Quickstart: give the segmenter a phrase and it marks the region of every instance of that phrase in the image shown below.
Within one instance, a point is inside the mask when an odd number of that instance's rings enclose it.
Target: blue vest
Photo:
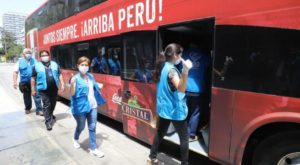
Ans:
[[[36,62],[35,69],[37,73],[36,84],[36,86],[38,91],[42,90],[46,90],[47,88],[46,71],[46,69],[42,62],[38,62],[37,64]],[[53,61],[50,61],[50,68],[57,87],[58,87],[59,83],[59,80],[58,67],[57,63]]]
[[[138,79],[139,82],[150,82],[152,79],[152,72],[148,69],[136,69],[135,72],[135,78]]]
[[[35,64],[36,63],[35,59],[32,59],[32,57],[28,63],[24,58],[20,58],[19,61],[19,66],[20,78],[20,82],[22,82],[29,83],[31,79],[32,72],[32,68]]]
[[[88,102],[88,98],[89,88],[88,83],[81,77],[79,73],[75,75],[76,83],[75,89],[75,93],[71,98],[71,110],[73,115],[78,115],[90,112],[91,108],[90,107],[90,103]],[[93,82],[94,90],[94,95],[98,105],[101,105],[105,103],[105,101],[102,95],[99,90],[100,90],[93,76],[89,73],[87,73],[88,79]]]
[[[202,93],[206,92],[207,88],[206,79],[208,78],[206,74],[208,68],[210,64],[209,65],[210,61],[209,56],[204,54],[198,49],[192,48],[190,48],[188,49],[182,53],[182,58],[186,60],[186,59],[190,59],[192,61],[193,65],[188,74],[188,77],[186,91],[189,92],[198,93]]]
[[[118,75],[120,72],[120,68],[121,68],[119,60],[115,61],[113,59],[109,59],[109,62],[108,60],[111,69],[111,73],[114,75]]]
[[[160,80],[157,85],[156,107],[157,112],[159,116],[166,119],[175,120],[182,120],[186,119],[188,110],[186,103],[186,98],[184,93],[180,92],[177,90],[173,92],[171,90],[168,83],[168,76],[170,69],[174,69],[180,74],[173,64],[166,62],[161,72],[161,75]]]
[[[94,64],[93,68],[94,72],[99,73],[106,73],[106,70],[108,66],[106,60],[106,59],[103,55],[101,59],[100,58],[100,61],[98,57],[96,57],[93,59],[94,63]]]

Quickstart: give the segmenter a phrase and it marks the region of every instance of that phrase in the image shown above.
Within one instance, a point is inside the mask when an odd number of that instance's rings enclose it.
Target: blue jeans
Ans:
[[[197,133],[197,129],[199,124],[200,116],[201,112],[203,108],[203,95],[201,94],[198,96],[193,96],[187,95],[187,99],[188,113],[189,111],[187,119],[188,121],[188,132],[190,136],[195,136]]]
[[[96,131],[97,113],[97,109],[90,109],[92,110],[88,113],[77,115],[73,115],[77,123],[77,126],[75,131],[74,138],[76,140],[78,140],[81,132],[84,130],[85,126],[85,124],[86,120],[87,120],[89,132],[89,138],[90,148],[93,150],[97,148],[96,139]]]
[[[37,91],[34,97],[33,95],[33,97],[35,104],[36,108],[36,112],[42,111],[42,107],[41,98],[38,92]]]

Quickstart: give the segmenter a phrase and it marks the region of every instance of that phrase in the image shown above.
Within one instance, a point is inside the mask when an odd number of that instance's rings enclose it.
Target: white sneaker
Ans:
[[[78,149],[79,147],[80,149],[80,144],[78,140],[75,140],[73,137],[72,141],[73,139],[73,144],[74,148]]]
[[[97,149],[93,149],[95,150],[90,150],[90,154],[96,156],[100,158],[104,157],[104,153]]]

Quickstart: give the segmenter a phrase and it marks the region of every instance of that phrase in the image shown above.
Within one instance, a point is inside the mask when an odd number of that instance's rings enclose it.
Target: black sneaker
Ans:
[[[197,135],[190,135],[189,140],[189,142],[197,141],[199,139]]]
[[[52,125],[50,124],[46,124],[46,127],[48,131],[51,131],[52,129]]]
[[[30,110],[25,110],[25,114],[30,114]]]

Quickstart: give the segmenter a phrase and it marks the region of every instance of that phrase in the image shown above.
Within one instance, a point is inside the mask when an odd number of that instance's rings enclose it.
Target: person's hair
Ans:
[[[45,50],[41,50],[39,53],[40,58],[43,52],[44,54],[46,52],[50,57],[50,55],[49,51]]]
[[[178,55],[182,53],[183,51],[183,47],[176,43],[172,43],[168,45],[167,46],[163,52],[161,52],[156,63],[155,70],[153,76],[153,80],[154,82],[158,82],[160,79],[161,72],[165,62],[167,61],[170,62],[174,59],[175,55]]]
[[[84,56],[80,57],[77,61],[77,65],[79,65],[84,62],[85,62],[89,63],[87,64],[90,65],[90,61],[89,58],[85,57],[87,56]]]
[[[23,52],[25,55],[27,51],[30,51],[32,54],[32,50],[29,48],[25,48],[24,47]]]

